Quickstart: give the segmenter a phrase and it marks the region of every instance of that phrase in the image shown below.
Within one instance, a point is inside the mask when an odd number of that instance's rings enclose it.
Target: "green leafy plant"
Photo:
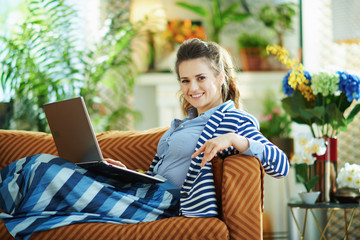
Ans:
[[[296,180],[304,186],[307,192],[310,192],[315,186],[319,178],[319,175],[314,175],[312,171],[312,167],[316,159],[315,155],[320,156],[324,155],[326,151],[326,146],[324,138],[314,138],[308,134],[300,134],[296,139],[298,146],[297,152],[293,156],[290,161],[295,168],[295,172]]]
[[[205,7],[201,5],[192,4],[185,2],[176,2],[177,5],[189,10],[205,18],[208,23],[212,28],[209,35],[209,40],[214,41],[218,43],[220,42],[220,34],[223,29],[228,23],[233,22],[241,22],[247,19],[251,14],[247,12],[241,12],[237,9],[241,6],[241,3],[239,2],[234,3],[227,7],[228,8],[223,9],[222,4],[223,2],[219,0],[207,0],[208,6],[209,7]]]
[[[265,38],[258,34],[254,34],[242,33],[238,39],[238,43],[239,49],[250,48],[257,48],[261,49],[261,53],[264,55],[266,55],[266,48],[269,43],[269,41]]]
[[[45,1],[35,0],[28,3],[29,17],[20,25],[15,33],[9,38],[3,37],[0,38],[0,44],[2,48],[0,51],[0,67],[2,88],[10,88],[7,92],[11,94],[11,98],[14,102],[14,111],[13,120],[17,120],[26,119],[28,125],[36,128],[41,131],[45,131],[46,127],[46,121],[42,106],[46,103],[52,100],[58,100],[73,96],[75,95],[76,90],[74,86],[82,81],[79,77],[80,53],[75,46],[76,39],[70,24],[72,19],[76,15],[73,9],[69,6],[65,5],[63,1]]]
[[[293,18],[296,14],[296,9],[298,5],[294,3],[288,2],[289,3],[284,3],[276,5],[269,4],[264,6],[260,11],[258,15],[259,19],[263,22],[265,26],[274,31],[277,37],[277,43],[281,46],[283,46],[285,32],[293,29]]]
[[[260,128],[263,135],[269,139],[276,137],[287,138],[290,136],[291,130],[291,121],[290,117],[281,107],[280,102],[276,98],[277,95],[272,90],[268,90],[265,95],[263,102],[263,106],[264,110],[259,119],[260,121]]]
[[[312,176],[312,170],[311,166],[310,166],[305,163],[301,163],[303,164],[297,164],[295,167],[295,172],[296,180],[304,186],[307,192],[310,192],[315,186],[319,178],[319,176],[318,175]]]
[[[101,43],[94,51],[89,51],[85,65],[85,70],[86,78],[82,87],[80,93],[85,99],[87,106],[91,106],[89,110],[93,120],[99,126],[99,130],[121,129],[125,130],[130,128],[130,124],[134,118],[139,118],[140,114],[133,110],[130,99],[132,95],[136,77],[139,72],[131,57],[132,50],[131,45],[131,41],[137,33],[137,28],[128,23],[121,25],[115,32],[111,27]]]
[[[18,30],[9,37],[0,37],[0,77],[2,89],[11,95],[10,99],[14,104],[14,114],[11,120],[16,123],[22,122],[21,126],[14,124],[13,128],[20,128],[30,130],[47,131],[47,124],[43,108],[44,104],[52,101],[56,101],[80,95],[85,98],[90,113],[99,126],[98,130],[108,130],[112,128],[126,129],[133,117],[137,115],[132,109],[129,97],[132,93],[137,70],[131,58],[131,40],[136,34],[136,28],[128,20],[123,22],[118,28],[111,27],[101,43],[89,49],[79,49],[80,45],[77,36],[74,21],[77,17],[76,11],[63,0],[34,0],[28,3],[29,16],[20,26]]]

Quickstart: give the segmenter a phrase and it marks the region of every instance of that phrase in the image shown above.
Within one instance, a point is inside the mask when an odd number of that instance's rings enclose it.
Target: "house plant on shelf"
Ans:
[[[340,71],[333,73],[326,72],[310,73],[304,70],[303,66],[298,59],[292,59],[285,48],[275,44],[267,47],[267,52],[272,54],[286,66],[290,70],[283,80],[283,91],[286,96],[282,100],[282,105],[284,109],[291,117],[292,121],[309,126],[311,132],[314,137],[323,138],[326,140],[327,148],[325,155],[317,157],[315,164],[316,171],[320,178],[316,188],[321,191],[320,201],[335,201],[335,196],[336,188],[335,183],[337,167],[337,136],[340,131],[346,131],[348,125],[360,111],[360,104],[354,104],[360,97],[360,78],[355,75]]]
[[[238,44],[240,52],[240,58],[242,62],[242,69],[245,71],[250,71],[269,70],[269,67],[266,56],[266,48],[269,43],[267,39],[258,34],[251,34],[244,32],[246,33],[242,33],[238,39]]]
[[[300,197],[304,203],[310,204],[315,202],[320,194],[320,191],[312,191],[320,177],[313,172],[313,165],[316,159],[313,154],[320,156],[324,154],[326,150],[325,141],[323,138],[314,138],[311,136],[305,134],[301,134],[296,138],[296,142],[297,146],[296,151],[294,155],[290,160],[291,165],[293,165],[295,169],[296,180],[304,186],[307,191],[299,193]]]
[[[284,36],[287,31],[293,30],[293,26],[294,18],[296,15],[296,9],[299,8],[299,5],[292,2],[284,3],[275,5],[273,4],[268,4],[262,7],[258,15],[261,22],[263,22],[266,27],[270,29],[275,33],[277,38],[277,42],[280,46],[284,46]]]
[[[345,166],[342,168],[340,170],[336,180],[338,185],[338,189],[336,193],[336,198],[339,202],[346,203],[359,203],[360,199],[360,165],[356,164],[353,164],[345,163]]]

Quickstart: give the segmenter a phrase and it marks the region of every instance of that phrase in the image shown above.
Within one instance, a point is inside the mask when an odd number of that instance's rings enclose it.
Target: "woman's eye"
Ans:
[[[180,83],[185,83],[190,82],[188,80],[184,79],[180,81],[182,82]]]
[[[198,80],[205,80],[207,78],[205,76],[202,76],[198,77]]]

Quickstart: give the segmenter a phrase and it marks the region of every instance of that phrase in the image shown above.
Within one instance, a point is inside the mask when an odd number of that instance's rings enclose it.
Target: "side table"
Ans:
[[[344,210],[345,232],[344,239],[348,239],[348,232],[350,228],[357,209],[360,205],[356,203],[323,203],[307,204],[299,202],[293,203],[287,203],[289,208],[292,216],[295,222],[301,240],[305,240],[305,234],[306,226],[308,211],[310,210],[311,213],[321,234],[320,239],[326,239],[325,233],[329,226],[329,224],[336,211],[340,210]],[[313,210],[315,209],[326,210],[330,210],[330,215],[323,230]],[[304,220],[303,229],[302,232],[298,222],[295,216],[293,210],[294,208],[303,209],[305,210],[305,215]],[[351,212],[349,220],[346,212],[347,208],[351,210]]]

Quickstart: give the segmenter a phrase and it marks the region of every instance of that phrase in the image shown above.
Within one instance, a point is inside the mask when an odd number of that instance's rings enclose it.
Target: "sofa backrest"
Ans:
[[[155,128],[150,130],[140,131],[110,131],[97,134],[97,138],[104,157],[119,160],[125,164],[129,169],[138,169],[147,170],[152,160],[156,153],[157,145],[158,141],[167,129],[168,128]],[[37,132],[13,130],[0,130],[0,169],[5,167],[15,160],[29,156],[42,153],[46,153],[54,155],[58,155],[53,139],[51,134]]]

